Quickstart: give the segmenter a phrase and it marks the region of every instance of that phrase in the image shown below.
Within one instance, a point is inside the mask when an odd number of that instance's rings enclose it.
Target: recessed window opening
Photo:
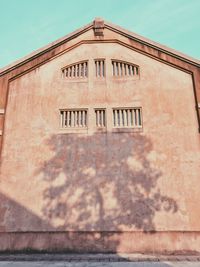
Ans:
[[[87,127],[87,111],[86,109],[80,110],[60,110],[60,120],[61,128],[83,128]]]
[[[139,75],[139,67],[133,64],[120,61],[112,60],[112,75],[115,76],[135,76]]]
[[[67,68],[62,69],[63,76],[70,79],[73,78],[87,78],[88,76],[88,62],[86,61],[78,63],[65,67]]]
[[[105,109],[95,109],[96,123],[96,127],[105,127],[106,125],[106,114]]]
[[[141,112],[141,108],[119,108],[121,109],[114,108],[113,111],[113,121],[114,127],[130,127],[132,128],[137,127],[141,127],[142,125]]]
[[[95,60],[95,67],[96,73],[96,77],[105,77],[105,60],[103,59],[98,59],[100,60]]]

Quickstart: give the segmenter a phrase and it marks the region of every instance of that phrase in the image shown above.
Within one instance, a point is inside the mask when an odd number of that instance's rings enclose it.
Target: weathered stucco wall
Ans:
[[[200,141],[199,137],[192,78],[190,74],[177,69],[115,43],[101,43],[97,44],[83,44],[16,79],[10,82],[9,86],[1,163],[1,217],[0,226],[1,232],[38,232],[87,231],[88,249],[94,240],[96,244],[96,250],[128,251],[161,250],[188,248],[189,244],[186,240],[191,232],[190,249],[198,250],[200,242],[195,240],[194,233],[200,231],[199,213],[200,209],[197,204],[200,200],[199,178],[200,168]],[[143,121],[143,128],[142,132],[122,133],[112,133],[110,110],[114,107],[142,107]],[[89,126],[88,133],[80,134],[69,134],[59,128],[59,108],[77,108],[89,108]],[[119,59],[137,64],[140,68],[140,79],[112,78],[111,73],[111,59]],[[83,82],[69,81],[61,76],[61,68],[65,66],[85,59],[89,60],[89,78]],[[78,247],[78,242],[82,239],[82,235],[70,237],[57,233],[58,242],[57,247],[76,249],[73,240],[77,240],[77,250],[87,248],[85,240]],[[107,128],[105,133],[95,132],[94,108],[107,108]],[[30,247],[40,249],[55,249],[56,245],[51,243],[41,232],[41,239],[35,244],[22,241],[21,247],[16,245],[16,249]],[[94,73],[94,62],[96,58],[106,58],[106,78],[96,79]],[[156,234],[146,234],[141,232],[156,232]],[[29,234],[29,241],[35,238]],[[125,232],[118,235],[113,232]],[[182,232],[188,233],[184,238]],[[160,240],[164,232],[164,240]],[[160,242],[160,248],[156,245]],[[135,240],[133,245],[131,239]]]

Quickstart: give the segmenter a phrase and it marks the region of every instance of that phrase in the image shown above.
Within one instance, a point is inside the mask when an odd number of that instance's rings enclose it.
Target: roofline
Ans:
[[[165,53],[170,55],[183,61],[189,63],[198,67],[200,67],[200,60],[196,59],[178,51],[161,44],[153,41],[134,32],[132,32],[112,23],[105,21],[104,22],[104,27],[120,34],[128,38],[136,41],[151,47]],[[15,68],[20,66],[31,60],[68,41],[78,36],[92,28],[93,28],[93,22],[90,23],[74,31],[73,32],[62,37],[53,42],[52,42],[45,46],[41,48],[36,50],[29,54],[0,69],[0,76],[1,76],[11,71]]]
[[[5,74],[3,73],[8,72],[17,67],[26,63],[26,62],[31,60],[47,52],[52,49],[57,47],[66,42],[74,38],[87,31],[93,27],[93,22],[90,23],[66,35],[44,46],[19,59],[9,64],[2,68],[0,68],[0,75]]]
[[[114,24],[106,21],[104,21],[106,27],[111,30],[119,33],[129,38],[130,39],[135,40],[139,42],[149,46],[165,53],[189,63],[194,65],[200,67],[200,60],[199,60],[172,48],[169,47],[156,42],[151,40],[136,33],[125,29],[120,26]]]

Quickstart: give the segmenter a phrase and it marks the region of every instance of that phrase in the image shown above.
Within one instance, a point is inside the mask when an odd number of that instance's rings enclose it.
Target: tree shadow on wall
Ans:
[[[45,221],[52,225],[57,231],[80,231],[115,232],[137,230],[148,232],[153,232],[156,230],[154,219],[157,212],[163,211],[167,213],[173,213],[177,212],[178,207],[175,200],[161,193],[157,185],[158,180],[162,174],[159,170],[153,167],[149,159],[149,155],[153,148],[151,141],[147,138],[140,134],[130,133],[103,133],[105,134],[83,135],[67,134],[55,135],[45,142],[53,154],[53,157],[47,161],[37,170],[37,174],[42,174],[42,178],[46,183],[46,188],[43,195],[44,199],[43,212]]]

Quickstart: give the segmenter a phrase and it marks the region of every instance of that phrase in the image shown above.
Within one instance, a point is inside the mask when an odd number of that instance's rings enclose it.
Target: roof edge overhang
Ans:
[[[128,38],[136,41],[143,44],[153,48],[170,55],[183,61],[196,66],[199,67],[200,67],[200,60],[199,60],[181,52],[169,47],[156,42],[149,39],[138,34],[134,32],[132,32],[121,27],[112,23],[108,22],[104,21],[106,28],[119,33],[119,34],[123,35]]]
[[[11,71],[16,68],[37,57],[63,44],[64,43],[69,41],[73,39],[87,31],[93,28],[93,23],[90,23],[86,25],[64,36],[50,43],[45,46],[40,48],[25,56],[2,68],[0,68],[0,76],[6,73]]]
[[[196,59],[178,51],[161,44],[160,44],[140,35],[133,32],[127,30],[119,26],[106,21],[104,21],[104,27],[108,29],[124,36],[130,39],[138,42],[144,45],[148,46],[173,57],[200,68],[200,60]],[[56,41],[52,42],[45,46],[10,64],[2,68],[0,68],[0,76],[1,76],[24,64],[57,47],[73,39],[87,31],[93,28],[93,21],[85,26],[80,28],[65,36],[56,40]]]

